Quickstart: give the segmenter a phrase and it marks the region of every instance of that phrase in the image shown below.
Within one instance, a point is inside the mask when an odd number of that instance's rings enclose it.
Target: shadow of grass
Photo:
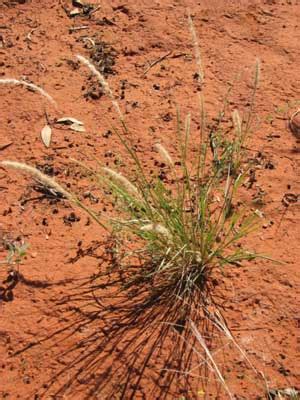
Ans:
[[[76,392],[83,399],[99,398],[104,399],[136,399],[199,398],[196,391],[206,386],[208,373],[205,357],[205,352],[199,359],[199,352],[194,352],[196,339],[188,324],[191,319],[198,328],[208,345],[212,344],[214,327],[210,320],[209,310],[216,306],[210,294],[211,289],[208,283],[202,288],[194,287],[191,296],[174,300],[174,288],[172,284],[159,285],[152,279],[141,278],[132,284],[131,277],[137,275],[137,270],[141,265],[126,266],[126,271],[110,256],[103,259],[104,270],[89,278],[78,286],[74,287],[71,293],[57,301],[56,305],[63,313],[67,312],[68,316],[67,321],[38,343],[55,341],[55,346],[66,350],[57,354],[57,360],[62,365],[40,393],[41,398],[50,394],[56,399]],[[143,264],[144,271],[152,266]]]

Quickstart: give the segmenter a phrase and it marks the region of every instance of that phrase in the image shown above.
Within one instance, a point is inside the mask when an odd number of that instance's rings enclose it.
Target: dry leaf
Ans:
[[[49,147],[51,142],[52,131],[50,126],[49,125],[45,125],[42,130],[41,133],[41,137],[43,142],[46,147]]]
[[[79,124],[75,123],[73,123],[70,127],[71,130],[78,132],[86,132],[85,127]]]
[[[84,5],[81,0],[72,0],[72,5],[75,7],[79,7],[83,8],[84,6]]]
[[[80,121],[74,118],[70,117],[63,117],[59,119],[55,122],[58,123],[68,125],[76,124],[79,125],[84,125],[83,122]]]
[[[81,10],[79,8],[75,8],[69,12],[69,14],[71,17],[76,16],[81,14]]]

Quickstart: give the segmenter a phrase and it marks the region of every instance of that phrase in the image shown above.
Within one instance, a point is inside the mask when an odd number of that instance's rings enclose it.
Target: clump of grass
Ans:
[[[172,187],[158,178],[151,182],[128,138],[129,130],[118,105],[116,109],[120,117],[121,127],[114,130],[135,166],[134,187],[130,180],[117,172],[106,168],[95,172],[95,176],[102,181],[103,170],[109,174],[111,179],[106,181],[122,212],[122,219],[114,220],[112,230],[114,234],[125,239],[128,245],[139,237],[141,246],[138,250],[139,257],[145,260],[145,270],[140,268],[131,284],[139,282],[141,278],[154,280],[156,285],[170,289],[169,302],[192,298],[195,290],[202,290],[215,268],[222,268],[230,264],[236,265],[245,260],[253,260],[258,255],[237,245],[239,240],[251,233],[256,228],[257,214],[245,215],[235,203],[238,192],[246,177],[247,169],[243,159],[243,147],[249,133],[251,124],[251,114],[244,122],[236,109],[233,114],[233,136],[231,141],[221,141],[216,138],[221,135],[222,113],[217,127],[206,129],[204,105],[200,103],[202,132],[198,142],[196,161],[191,166],[188,160],[191,132],[190,115],[182,122],[179,110],[177,114],[177,137],[180,168],[175,167],[174,162],[167,149],[161,144],[154,145],[162,159],[170,169],[170,174],[175,182]],[[115,102],[105,78],[97,71],[96,76],[111,100]],[[258,86],[259,67],[256,63],[252,103]],[[82,56],[77,58],[92,71],[91,63]],[[207,152],[212,148],[212,158]],[[251,102],[250,114],[254,107]]]
[[[114,263],[100,277],[111,275],[113,267],[125,274],[125,280],[117,291],[118,295],[127,291],[128,297],[127,308],[122,305],[117,311],[117,320],[124,312],[121,327],[142,322],[143,336],[146,330],[145,323],[150,330],[149,336],[157,334],[157,342],[163,341],[169,331],[157,327],[157,323],[167,322],[180,332],[184,331],[187,320],[193,320],[193,312],[202,309],[200,320],[209,315],[209,308],[212,303],[210,292],[215,271],[224,271],[229,266],[236,266],[245,260],[250,261],[261,256],[241,245],[240,241],[257,228],[257,213],[247,211],[239,202],[239,192],[247,176],[249,166],[245,160],[245,145],[250,133],[256,92],[259,84],[259,62],[255,67],[253,90],[248,115],[241,117],[237,109],[232,113],[232,126],[229,137],[224,136],[223,122],[231,89],[226,94],[223,107],[214,125],[209,124],[203,95],[199,95],[199,136],[195,137],[192,131],[190,113],[183,119],[177,109],[176,139],[177,147],[173,157],[161,142],[153,146],[168,169],[166,181],[158,175],[150,179],[133,145],[133,140],[118,102],[103,75],[84,56],[77,56],[78,60],[96,76],[113,105],[121,125],[112,129],[127,153],[130,165],[135,167],[133,175],[129,176],[104,166],[98,160],[99,168],[94,170],[80,162],[79,166],[85,168],[102,189],[108,187],[118,215],[107,224],[101,217],[81,202],[78,197],[67,191],[55,181],[34,168],[17,162],[5,161],[1,165],[28,173],[45,184],[58,190],[68,200],[85,211],[116,240],[118,246],[114,251]],[[195,325],[192,332],[201,343],[222,384],[224,380]],[[195,49],[199,83],[203,86],[203,74],[200,50]],[[190,15],[189,24],[194,46],[198,48],[198,40]],[[88,368],[95,353],[91,352],[84,358]],[[139,260],[139,266],[133,265],[132,260]],[[126,250],[118,253],[120,244]],[[148,360],[154,351],[150,349]],[[121,338],[114,333],[116,341]],[[184,346],[181,351],[181,357],[185,350]],[[114,323],[112,328],[119,329]],[[189,363],[189,354],[185,357]],[[122,281],[116,279],[117,285]],[[135,307],[132,311],[128,305]],[[228,394],[228,388],[223,385]]]
[[[93,212],[87,208],[73,195],[66,191],[52,179],[30,166],[10,161],[1,162],[3,166],[21,170],[30,174],[45,182],[49,186],[55,187],[69,200],[87,211],[100,225],[125,242],[129,247],[139,239],[140,247],[137,252],[139,258],[145,261],[141,267],[129,281],[134,285],[143,280],[153,280],[153,290],[169,290],[168,302],[183,302],[193,300],[195,291],[203,292],[214,270],[256,258],[257,254],[242,247],[237,246],[239,241],[255,230],[257,217],[255,213],[246,214],[235,204],[238,192],[246,177],[248,167],[243,164],[243,147],[250,131],[254,99],[259,80],[259,63],[256,64],[252,99],[249,114],[244,122],[236,109],[233,113],[233,129],[231,141],[220,139],[224,109],[219,115],[217,126],[207,127],[203,101],[200,98],[200,120],[201,132],[197,145],[197,155],[191,164],[188,159],[191,133],[190,114],[182,121],[179,111],[177,111],[177,132],[178,152],[180,161],[176,167],[167,149],[162,144],[156,144],[156,150],[170,169],[175,184],[171,186],[157,177],[154,181],[150,181],[132,145],[130,133],[118,104],[103,75],[83,56],[76,57],[93,72],[110,98],[118,114],[121,124],[121,128],[114,128],[115,133],[126,150],[135,168],[134,184],[125,176],[107,167],[101,167],[99,171],[90,171],[101,184],[108,185],[122,214],[122,218],[113,220],[111,227],[107,227]],[[192,21],[189,16],[189,23],[191,28]]]

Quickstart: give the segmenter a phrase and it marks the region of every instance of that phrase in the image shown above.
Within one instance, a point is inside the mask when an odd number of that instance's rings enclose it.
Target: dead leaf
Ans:
[[[43,142],[46,147],[49,147],[51,142],[52,131],[50,126],[49,125],[45,125],[42,130],[41,133],[41,137]]]
[[[79,8],[75,8],[69,12],[69,15],[72,17],[76,16],[81,14],[81,10]]]
[[[72,0],[72,4],[74,7],[78,7],[83,8],[84,6],[84,5],[81,0]]]
[[[79,124],[75,123],[73,123],[70,127],[71,130],[78,132],[86,132],[85,127]]]
[[[84,125],[83,122],[80,121],[72,117],[63,117],[59,119],[55,122],[58,123],[68,125],[76,124],[79,125]]]

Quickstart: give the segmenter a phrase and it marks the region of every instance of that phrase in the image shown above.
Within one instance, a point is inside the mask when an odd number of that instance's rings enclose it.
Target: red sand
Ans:
[[[252,373],[235,348],[227,348],[225,370],[228,386],[237,399],[265,399],[266,384],[273,389],[299,386],[300,379],[299,344],[300,304],[299,239],[300,145],[287,127],[287,115],[297,109],[300,99],[299,56],[299,34],[300,8],[297,0],[235,1],[156,0],[94,1],[100,7],[90,16],[69,18],[65,10],[74,8],[69,0],[2,0],[0,7],[0,78],[26,79],[44,88],[58,102],[57,110],[40,96],[23,88],[1,85],[0,132],[0,160],[10,159],[53,168],[60,182],[70,182],[75,192],[91,190],[83,177],[73,174],[67,157],[91,160],[90,154],[111,165],[125,158],[116,139],[107,134],[114,114],[108,99],[95,91],[88,80],[89,72],[83,67],[78,68],[75,54],[89,55],[90,38],[108,43],[116,51],[104,50],[117,57],[108,80],[120,102],[145,162],[153,168],[153,144],[158,138],[173,151],[176,102],[184,113],[191,110],[195,126],[197,107],[194,75],[196,71],[185,11],[190,8],[199,37],[205,72],[205,95],[210,113],[217,112],[229,81],[239,72],[243,73],[232,97],[232,105],[243,109],[247,104],[253,67],[256,57],[261,59],[261,81],[255,110],[257,118],[255,132],[249,145],[253,153],[262,152],[261,166],[256,173],[257,180],[250,192],[255,201],[250,207],[259,208],[265,215],[262,229],[247,241],[248,246],[285,263],[281,265],[266,261],[258,261],[238,269],[232,268],[224,281],[227,304],[224,315],[230,329],[263,378]],[[81,352],[59,357],[62,352],[75,345],[88,332],[82,328],[62,343],[63,334],[57,334],[44,343],[41,339],[72,322],[71,308],[59,305],[61,297],[72,294],[73,279],[81,279],[97,271],[104,233],[96,226],[87,224],[88,218],[84,213],[74,210],[80,220],[74,221],[71,208],[63,202],[50,205],[48,200],[21,201],[41,195],[30,188],[31,180],[0,168],[0,234],[7,240],[22,239],[31,246],[19,269],[24,279],[14,287],[12,301],[0,301],[0,397],[4,399],[39,399],[51,377]],[[150,399],[159,398],[150,391],[155,382],[145,379],[132,397],[125,394],[122,398],[120,386],[112,395],[105,391],[87,394],[91,388],[84,380],[70,387],[64,395],[52,395],[72,372],[72,368],[45,393],[44,398]],[[41,141],[40,132],[46,122],[45,109],[49,119],[70,116],[85,122],[87,135],[54,126],[51,146],[47,149]],[[91,249],[86,256],[73,263],[69,259],[76,256],[79,240],[83,249]],[[190,394],[179,390],[166,395],[168,399],[192,398]],[[1,283],[7,276],[7,265],[0,265]],[[150,63],[166,55],[166,58],[144,73]],[[222,392],[206,398],[227,398],[226,394]],[[70,27],[87,26],[70,33]],[[100,198],[98,209],[102,208],[104,200],[92,189]],[[198,386],[198,398],[205,398]],[[4,261],[7,252],[4,248],[1,254]],[[101,374],[101,367],[94,373]]]

